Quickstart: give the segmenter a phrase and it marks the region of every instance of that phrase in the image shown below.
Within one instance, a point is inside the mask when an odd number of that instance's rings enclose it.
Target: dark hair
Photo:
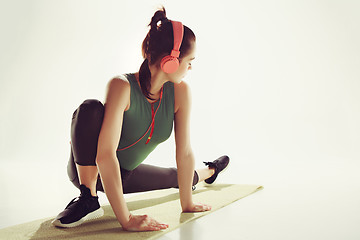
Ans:
[[[152,94],[149,92],[151,85],[151,73],[148,65],[157,64],[163,57],[170,54],[173,47],[174,41],[173,34],[173,30],[171,22],[166,16],[166,12],[163,6],[161,10],[156,11],[149,25],[150,29],[142,43],[142,53],[144,60],[140,68],[139,73],[139,80],[142,92],[149,99],[154,100],[150,95]],[[184,33],[182,43],[180,49],[180,53],[179,60],[181,61],[182,58],[188,54],[189,50],[191,50],[193,42],[196,40],[195,35],[192,30],[184,25]]]

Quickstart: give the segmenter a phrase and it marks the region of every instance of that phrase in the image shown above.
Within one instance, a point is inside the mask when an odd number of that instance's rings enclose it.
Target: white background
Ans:
[[[181,21],[195,32],[197,39],[197,53],[192,72],[185,79],[191,86],[193,99],[192,116],[192,144],[198,167],[202,167],[202,161],[209,161],[223,154],[230,155],[231,165],[219,180],[223,182],[264,185],[264,190],[169,234],[163,239],[215,237],[214,229],[224,229],[236,239],[359,239],[360,207],[360,96],[360,1],[279,1],[190,1],[160,1],[28,0],[0,0],[0,190],[0,228],[40,218],[56,215],[78,192],[67,179],[66,166],[70,151],[70,126],[72,113],[83,100],[90,98],[104,100],[106,83],[115,75],[137,71],[142,61],[140,47],[147,30],[147,25],[157,7],[162,3],[167,8],[168,18]],[[146,163],[164,166],[175,166],[173,137],[151,154]],[[100,194],[101,202],[106,203],[106,195]],[[196,228],[186,229],[195,224]],[[198,234],[206,232],[209,236]]]

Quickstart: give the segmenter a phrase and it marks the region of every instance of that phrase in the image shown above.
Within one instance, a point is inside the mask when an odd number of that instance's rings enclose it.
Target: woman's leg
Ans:
[[[97,218],[103,216],[104,210],[101,208],[96,195],[96,187],[98,176],[98,171],[96,165],[96,157],[98,137],[100,132],[104,113],[104,106],[98,100],[85,100],[73,114],[71,129],[71,152],[68,167],[68,174],[70,179],[80,190],[80,196],[73,199],[66,207],[52,222],[53,225],[60,227],[74,227],[80,225],[85,221]]]
[[[131,171],[130,170],[127,177],[123,183],[123,189],[124,193],[128,193],[141,192],[161,189],[174,188],[178,188],[177,173],[177,168],[166,168],[160,167],[144,164],[140,164],[138,167]],[[193,186],[199,182],[199,176],[195,170],[193,180]]]
[[[98,138],[103,120],[104,112],[104,107],[101,101],[90,99],[84,101],[75,111],[72,118],[71,129],[71,153],[68,165],[68,173],[71,181],[78,187],[82,184],[89,188],[92,196],[96,196],[96,192],[98,177],[98,171],[96,165],[96,158]]]
[[[128,193],[141,192],[161,189],[172,188],[178,188],[177,169],[175,168],[166,168],[148,165],[146,164],[140,164],[138,167],[131,171],[129,171],[122,169],[122,177],[124,174],[123,183],[123,189],[124,193]],[[215,173],[216,175],[220,172],[228,165],[229,159],[227,156],[222,156],[214,161],[205,163],[208,167],[201,169],[195,170],[193,180],[193,186],[202,181],[206,180],[205,182],[211,179],[211,178],[216,178]]]
[[[94,179],[94,177],[90,178],[83,177],[84,173],[83,175],[81,171],[80,175],[82,176],[82,181],[79,180],[78,168],[79,166],[74,161],[72,150],[71,151],[69,161],[67,167],[67,172],[70,180],[76,187],[80,189],[80,185],[83,184],[86,186],[88,185],[84,184],[86,180]],[[92,182],[96,182],[96,188],[95,186],[96,191],[99,191],[104,192],[103,186],[102,185],[101,180],[99,175],[97,175],[97,180],[89,181]],[[92,191],[95,189],[91,190],[92,195],[95,196]],[[87,167],[85,166],[80,166],[80,168],[83,167]]]
[[[199,182],[201,182],[211,177],[215,172],[215,170],[210,168],[204,168],[202,169],[197,169],[196,171],[198,175],[199,179]]]

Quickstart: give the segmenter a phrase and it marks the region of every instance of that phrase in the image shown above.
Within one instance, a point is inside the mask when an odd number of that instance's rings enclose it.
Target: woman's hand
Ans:
[[[211,206],[209,205],[204,204],[200,203],[194,203],[189,207],[188,207],[185,209],[183,209],[183,212],[202,212],[211,210]]]
[[[168,228],[169,226],[170,225],[160,223],[154,219],[146,215],[130,215],[130,219],[129,220],[126,224],[122,226],[124,230],[129,231],[157,231]]]

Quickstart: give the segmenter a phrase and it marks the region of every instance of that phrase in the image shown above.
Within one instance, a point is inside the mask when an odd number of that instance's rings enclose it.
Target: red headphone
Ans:
[[[180,54],[179,50],[182,42],[184,30],[183,24],[181,22],[175,21],[171,21],[173,28],[174,45],[170,55],[165,56],[161,61],[160,64],[162,70],[166,73],[172,73],[176,71],[177,70],[179,66],[179,62],[178,58]]]

